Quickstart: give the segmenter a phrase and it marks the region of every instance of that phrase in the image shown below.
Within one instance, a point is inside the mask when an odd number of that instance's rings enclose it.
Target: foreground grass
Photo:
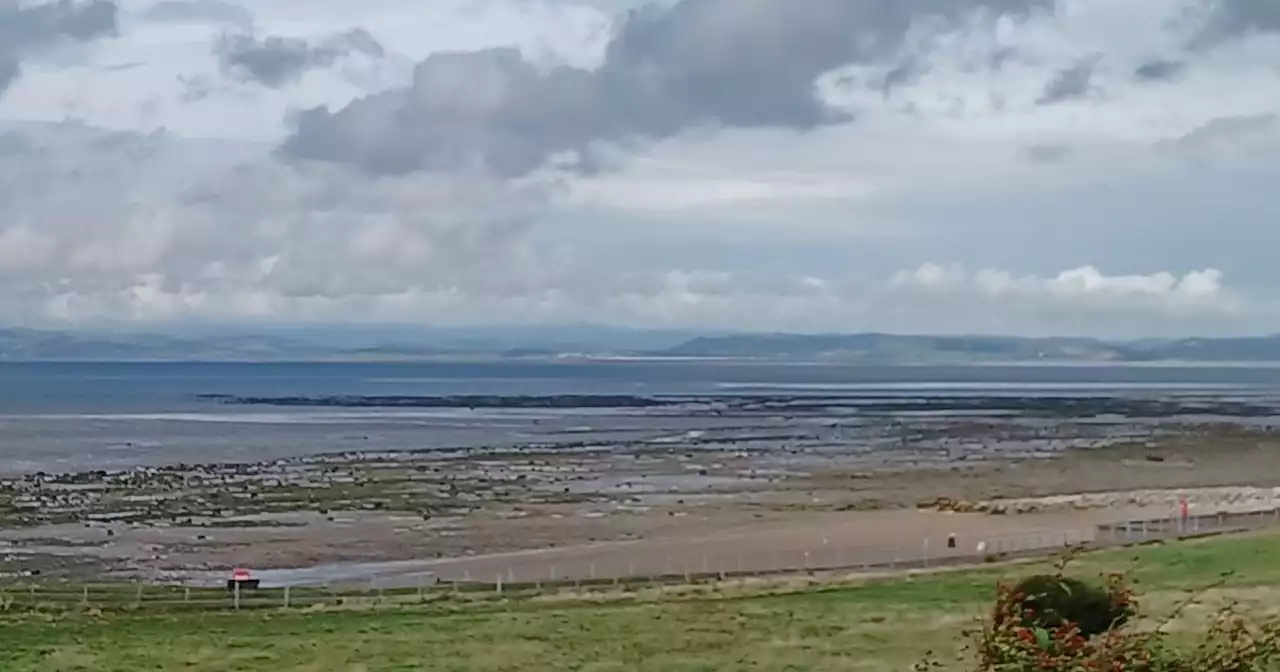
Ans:
[[[963,642],[961,631],[984,611],[998,580],[1038,569],[1026,566],[884,580],[844,588],[812,589],[785,595],[722,597],[649,603],[512,605],[492,611],[459,614],[338,611],[78,618],[48,621],[33,617],[0,622],[0,670],[7,672],[133,672],[141,670],[363,672],[439,670],[906,670],[929,649],[949,660]],[[1268,535],[1210,540],[1085,556],[1072,563],[1072,573],[1084,575],[1126,570],[1156,609],[1179,602],[1187,592],[1216,582],[1226,571],[1235,573],[1217,593],[1223,599],[1246,597],[1261,605],[1276,602],[1270,588],[1280,586],[1280,536]]]

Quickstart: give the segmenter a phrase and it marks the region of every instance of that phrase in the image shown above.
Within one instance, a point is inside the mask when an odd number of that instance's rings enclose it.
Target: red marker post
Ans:
[[[228,591],[246,590],[256,590],[259,586],[260,580],[252,578],[250,571],[244,568],[234,568],[231,578],[227,582],[227,587]]]
[[[1187,497],[1185,495],[1180,498],[1179,508],[1181,521],[1180,525],[1182,530],[1185,531],[1187,526],[1187,522],[1189,518],[1189,505]]]

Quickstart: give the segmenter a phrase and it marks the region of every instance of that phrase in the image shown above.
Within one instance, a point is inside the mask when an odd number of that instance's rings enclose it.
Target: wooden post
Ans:
[[[286,585],[284,588],[283,597],[283,608],[288,609],[291,603],[290,596],[290,586]]]
[[[240,603],[241,591],[240,582],[236,581],[233,586],[233,607],[236,611],[240,609]]]
[[[137,585],[135,600],[135,607],[140,607],[142,601],[143,593],[143,585],[140,581]]]
[[[496,594],[500,596],[503,592],[503,577],[500,572],[496,577],[495,584]]]
[[[184,585],[184,602],[190,602],[191,594],[191,590],[189,585]]]
[[[82,588],[82,606],[87,608],[89,605],[89,590],[87,585]]]

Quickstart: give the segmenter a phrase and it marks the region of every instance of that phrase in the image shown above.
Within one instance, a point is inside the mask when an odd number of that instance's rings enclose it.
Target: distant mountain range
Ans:
[[[543,358],[568,355],[625,355],[654,352],[674,347],[699,335],[695,332],[672,330],[646,330],[583,325],[506,328],[431,328],[391,325],[369,326],[331,325],[327,326],[263,329],[224,327],[181,327],[153,333],[139,333],[120,327],[73,331],[42,330],[22,328],[0,329],[0,361],[231,361],[392,360],[526,358]]]
[[[527,359],[611,357],[817,361],[881,364],[1035,362],[1280,362],[1280,337],[1149,339],[1126,341],[1066,337],[936,336],[879,334],[815,335],[783,334],[730,334],[700,335],[687,332],[570,325],[562,327],[439,329],[411,327],[350,327],[279,329],[265,333],[191,330],[144,334],[118,330],[72,332],[26,329],[0,329],[0,361],[314,361],[402,361],[448,359]]]
[[[1054,337],[1040,338],[984,336],[935,336],[872,334],[830,335],[746,334],[716,337],[697,337],[664,352],[669,356],[802,360],[814,360],[898,363],[963,363],[1056,361],[1069,362],[1245,362],[1280,361],[1280,336],[1228,338],[1145,339],[1130,341],[1108,341],[1099,339]]]

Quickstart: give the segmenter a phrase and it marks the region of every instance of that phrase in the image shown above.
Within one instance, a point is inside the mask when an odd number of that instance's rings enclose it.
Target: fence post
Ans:
[[[496,593],[499,597],[503,592],[503,577],[500,572],[496,577],[495,585]]]
[[[928,569],[929,563],[929,538],[924,538],[922,543],[923,547],[922,551],[923,557],[923,566]]]
[[[594,560],[589,563],[589,576],[590,580],[594,581],[597,577],[596,570],[596,564]]]
[[[143,593],[143,584],[140,582],[138,582],[136,591],[135,600],[135,607],[140,607],[142,601]]]
[[[87,608],[89,605],[89,590],[87,585],[82,588],[82,605]]]
[[[240,601],[241,593],[240,582],[234,580],[233,585],[233,607],[236,611],[240,609]]]
[[[417,593],[419,602],[425,601],[425,577],[419,575],[417,583]]]
[[[283,597],[283,607],[286,609],[290,608],[291,601],[290,598],[290,586],[286,585],[284,588]]]
[[[190,598],[191,592],[189,585],[184,585],[184,602],[190,602]]]

